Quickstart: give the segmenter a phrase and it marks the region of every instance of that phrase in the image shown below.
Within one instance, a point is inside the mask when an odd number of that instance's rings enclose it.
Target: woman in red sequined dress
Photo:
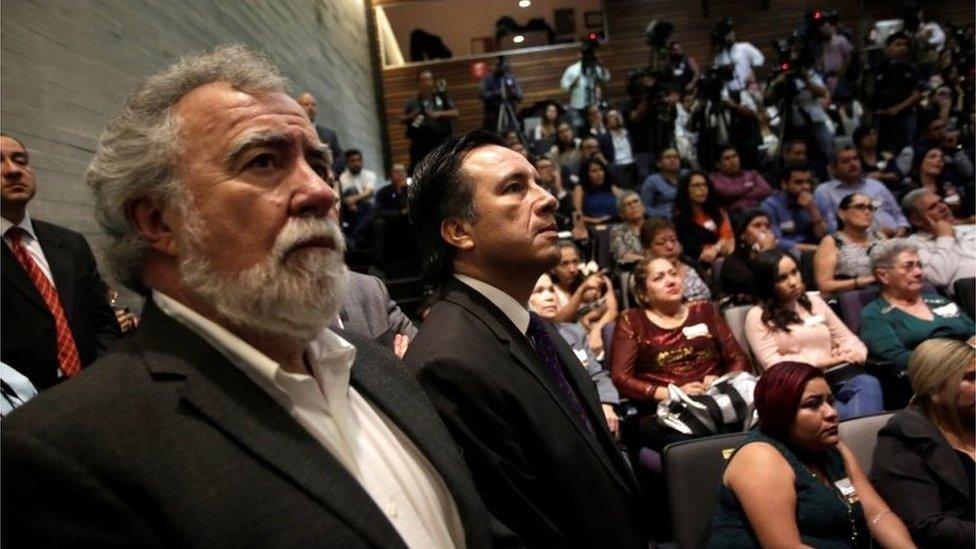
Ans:
[[[636,269],[634,275],[635,294],[643,307],[626,310],[618,319],[611,348],[611,376],[621,395],[639,405],[639,444],[658,450],[667,444],[690,437],[659,426],[655,414],[657,403],[668,398],[667,385],[676,384],[688,395],[700,394],[706,391],[712,381],[728,372],[749,370],[749,362],[715,305],[707,301],[684,303],[682,280],[669,260],[658,258],[643,261]]]

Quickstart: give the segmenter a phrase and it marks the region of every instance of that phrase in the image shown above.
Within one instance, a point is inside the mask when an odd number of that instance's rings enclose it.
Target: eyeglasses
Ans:
[[[629,206],[642,205],[642,203],[640,199],[630,199],[623,202],[621,206]]]
[[[852,204],[848,205],[845,209],[852,209],[862,211],[868,211],[873,212],[877,210],[877,207],[870,203],[860,203],[858,204]]]
[[[907,272],[910,272],[916,269],[922,270],[924,266],[923,262],[919,260],[920,261],[908,261],[897,265],[893,265],[887,268],[896,269]]]

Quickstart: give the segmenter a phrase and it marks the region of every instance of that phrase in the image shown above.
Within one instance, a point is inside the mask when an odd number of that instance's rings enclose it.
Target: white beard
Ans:
[[[231,273],[218,272],[198,244],[207,230],[193,207],[185,207],[185,255],[179,264],[183,285],[213,306],[220,317],[231,325],[264,333],[286,336],[306,343],[315,338],[338,313],[347,288],[347,269],[344,263],[345,242],[338,226],[332,219],[307,217],[291,218],[279,233],[267,260],[239,272]],[[312,238],[331,238],[335,249],[307,248],[288,253],[296,246]]]

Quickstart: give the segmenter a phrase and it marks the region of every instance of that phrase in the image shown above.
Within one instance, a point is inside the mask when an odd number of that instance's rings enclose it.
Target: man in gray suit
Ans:
[[[348,286],[336,326],[364,336],[382,345],[393,349],[397,356],[402,357],[409,343],[418,331],[411,321],[390,297],[387,287],[379,278],[348,270]]]
[[[303,110],[285,93],[286,81],[266,59],[237,45],[187,57],[145,81],[104,133],[86,179],[95,192],[99,220],[112,239],[107,255],[118,279],[148,296],[141,327],[133,338],[77,376],[26,404],[5,419],[0,437],[3,472],[2,541],[10,546],[257,547],[488,547],[513,540],[485,511],[457,450],[422,391],[402,373],[392,354],[360,337],[324,329],[340,308],[346,282],[341,232],[326,216],[338,198],[327,182],[330,161]]]

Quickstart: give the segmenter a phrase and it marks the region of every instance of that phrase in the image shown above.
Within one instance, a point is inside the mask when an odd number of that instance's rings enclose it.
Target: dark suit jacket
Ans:
[[[358,482],[286,410],[204,340],[160,311],[150,299],[145,308],[141,328],[113,352],[75,378],[44,393],[4,419],[0,449],[3,471],[3,546],[156,547],[406,547],[392,525]],[[358,348],[350,383],[392,420],[429,460],[452,493],[464,525],[468,547],[490,547],[493,522],[477,494],[459,452],[428,401],[389,351],[351,333],[341,334]]]
[[[98,272],[95,259],[85,239],[79,233],[32,218],[34,230],[51,269],[55,284],[79,353],[82,366],[87,366],[96,359],[97,355],[116,342],[119,336],[119,328],[114,314],[107,301],[106,286]],[[0,317],[3,328],[0,332],[0,359],[30,379],[37,389],[46,389],[59,381],[55,325],[53,316],[26,272],[17,261],[7,245],[1,244],[0,271],[2,275],[2,305]]]
[[[321,142],[329,145],[331,151],[333,156],[333,170],[337,176],[344,171],[346,162],[343,149],[342,149],[335,131],[329,128],[316,124],[315,127]]]
[[[976,526],[973,515],[967,515],[972,506],[972,487],[963,466],[952,447],[933,423],[915,407],[910,406],[892,417],[879,433],[873,457],[871,479],[878,492],[908,527],[914,541],[919,547],[944,548],[972,548],[976,543]]]
[[[568,547],[593,548],[646,547],[646,538],[640,530],[647,517],[642,515],[635,478],[609,435],[594,385],[571,349],[550,325],[549,332],[570,381],[581,400],[597,434],[592,434],[573,411],[524,336],[496,306],[470,287],[453,278],[448,282],[403,360],[416,375],[462,449],[480,491],[491,513],[519,535],[528,546],[549,548]]]
[[[349,271],[347,291],[339,315],[345,329],[364,336],[384,346],[392,348],[394,336],[403,333],[413,339],[417,332],[417,328],[390,297],[387,289],[381,280],[376,277]]]

